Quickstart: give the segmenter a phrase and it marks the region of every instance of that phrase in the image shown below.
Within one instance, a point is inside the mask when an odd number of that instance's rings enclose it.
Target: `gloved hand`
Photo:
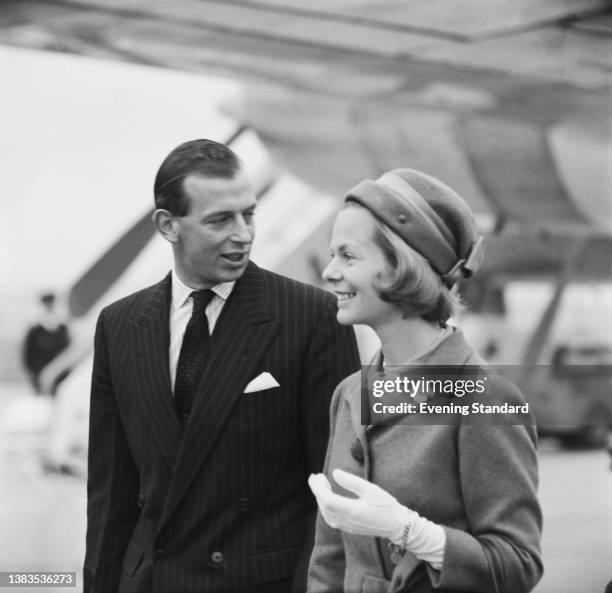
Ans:
[[[390,494],[378,486],[362,478],[336,468],[332,474],[337,483],[346,489],[356,494],[358,498],[349,498],[334,493],[326,476],[322,474],[310,475],[308,483],[317,500],[320,511],[325,520],[331,527],[338,528],[349,533],[387,538],[395,543],[400,543],[405,526],[411,523],[411,519],[418,514],[402,505]]]
[[[430,563],[435,569],[440,570],[443,565],[446,536],[443,527],[420,516],[417,512],[402,505],[390,494],[378,486],[364,479],[339,469],[334,469],[333,474],[335,481],[348,490],[356,494],[359,498],[348,498],[334,493],[324,474],[312,474],[307,481],[316,498],[321,513],[325,520],[331,527],[340,529],[348,533],[386,538],[403,549],[408,550],[420,559]]]

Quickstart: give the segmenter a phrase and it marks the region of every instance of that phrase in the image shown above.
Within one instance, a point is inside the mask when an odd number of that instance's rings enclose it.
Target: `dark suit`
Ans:
[[[327,441],[329,404],[335,385],[359,366],[353,330],[339,326],[335,318],[335,299],[328,293],[261,269],[251,262],[224,307],[212,336],[212,355],[205,369],[188,424],[183,433],[175,414],[168,367],[170,275],[158,284],[119,301],[103,310],[97,324],[91,400],[88,494],[88,521],[84,575],[86,593],[140,592],[179,593],[274,591],[288,593],[297,567],[306,568],[309,553],[308,532],[314,519],[314,500],[305,482],[309,473],[321,470]],[[244,387],[265,370],[273,375],[280,387],[243,395]]]

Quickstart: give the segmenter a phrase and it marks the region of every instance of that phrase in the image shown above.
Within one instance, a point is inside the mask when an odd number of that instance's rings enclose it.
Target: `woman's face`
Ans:
[[[389,267],[381,250],[373,241],[374,231],[372,216],[362,207],[347,207],[339,213],[333,226],[331,242],[331,261],[322,274],[324,280],[331,284],[338,301],[337,319],[342,325],[357,324],[367,325],[375,329],[384,323],[401,319],[402,313],[395,305],[383,301],[374,287],[375,282],[385,281],[389,273]]]

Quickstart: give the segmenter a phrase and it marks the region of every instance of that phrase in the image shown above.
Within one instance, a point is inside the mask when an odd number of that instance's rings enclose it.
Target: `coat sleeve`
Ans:
[[[437,588],[460,589],[486,593],[526,593],[535,586],[543,572],[539,546],[542,522],[541,510],[537,498],[537,466],[535,425],[461,425],[457,439],[460,481],[470,533],[445,526],[446,540],[443,565],[440,573],[429,566],[428,571],[433,585]],[[509,382],[500,379],[496,388],[504,393],[504,402],[522,404],[524,400],[516,387]]]
[[[342,326],[336,321],[336,304],[331,296],[325,299],[323,312],[318,321],[309,346],[303,369],[301,401],[301,415],[305,458],[307,473],[317,473],[322,471],[329,434],[329,416],[330,402],[336,386],[346,377],[359,369],[359,356],[354,333],[352,327]],[[301,555],[298,564],[293,591],[300,592],[304,591],[306,584],[306,576],[314,540],[316,504],[312,497],[312,516]]]
[[[138,516],[137,500],[138,490],[138,475],[128,447],[126,436],[117,405],[110,375],[106,340],[104,333],[103,311],[98,320],[95,337],[90,412],[88,461],[86,550],[84,568],[84,593],[112,593],[117,590],[125,551]]]
[[[319,511],[317,513],[314,545],[308,571],[308,593],[343,593],[344,589],[343,585],[346,566],[344,544],[340,530],[331,528],[325,521]],[[334,394],[331,405],[330,414],[330,436],[323,471],[328,476],[332,442],[335,430],[335,426],[339,404],[342,398],[342,385],[340,385]]]

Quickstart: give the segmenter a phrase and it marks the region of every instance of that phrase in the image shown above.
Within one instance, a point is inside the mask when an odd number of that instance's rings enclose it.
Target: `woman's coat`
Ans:
[[[386,541],[372,537],[347,534],[328,526],[318,513],[315,544],[310,563],[308,593],[362,593],[448,591],[467,591],[482,593],[522,593],[532,590],[542,574],[540,554],[541,510],[536,496],[537,482],[536,434],[534,425],[493,424],[487,421],[476,424],[459,414],[452,422],[440,417],[431,420],[440,424],[407,423],[388,426],[364,426],[361,422],[361,373],[355,373],[343,381],[336,390],[331,405],[331,433],[324,470],[336,493],[353,496],[333,482],[331,470],[340,468],[376,483],[422,516],[443,526],[446,536],[443,567],[437,571],[408,552],[401,558],[392,556]],[[467,366],[485,364],[466,343],[460,330],[456,329],[433,350],[417,361],[419,365],[452,365],[456,377],[460,377]],[[487,370],[488,384],[481,403],[525,403],[514,384]]]

